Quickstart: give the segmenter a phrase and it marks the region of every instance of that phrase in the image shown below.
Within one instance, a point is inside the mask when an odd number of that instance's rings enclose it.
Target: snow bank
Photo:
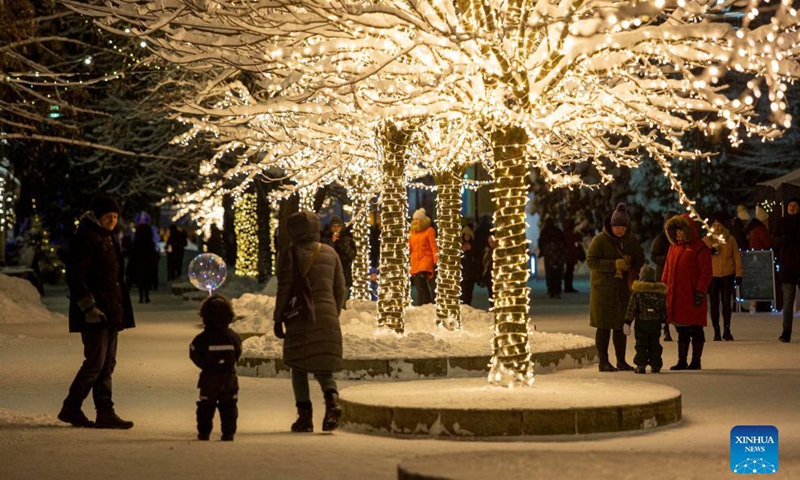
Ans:
[[[43,323],[66,322],[66,317],[61,314],[51,312],[41,303],[39,292],[29,281],[0,273],[0,324]]]
[[[489,312],[462,305],[462,329],[455,332],[436,325],[436,306],[409,307],[405,314],[405,335],[399,335],[391,331],[376,328],[376,303],[368,301],[348,301],[348,310],[343,310],[340,317],[343,336],[344,357],[350,359],[375,359],[469,357],[491,355],[493,315]],[[247,339],[243,345],[243,358],[281,358],[283,341],[274,336],[272,319],[276,298],[264,295],[246,294],[233,301],[235,312],[241,318],[232,325],[233,329],[241,333],[264,333],[264,335]],[[571,334],[534,332],[529,338],[533,352],[548,352],[592,346],[595,342],[589,338]],[[531,323],[530,330],[536,329]]]

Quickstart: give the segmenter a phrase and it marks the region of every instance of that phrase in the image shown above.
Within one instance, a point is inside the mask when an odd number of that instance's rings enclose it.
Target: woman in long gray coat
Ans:
[[[613,214],[605,219],[603,231],[594,237],[587,253],[587,264],[590,269],[590,325],[596,328],[596,343],[599,359],[599,368],[601,372],[630,371],[634,369],[625,361],[626,347],[626,337],[623,332],[624,318],[631,293],[630,286],[633,279],[638,278],[638,273],[645,260],[644,253],[637,239],[630,231],[630,220],[627,214],[625,203],[620,203]],[[612,331],[617,363],[616,368],[609,362],[608,349]]]
[[[274,315],[274,329],[276,337],[284,339],[284,361],[292,370],[292,383],[299,418],[291,426],[292,432],[313,432],[313,426],[308,376],[311,372],[320,385],[324,394],[326,408],[322,431],[332,431],[337,427],[341,411],[338,398],[338,388],[332,373],[342,368],[342,339],[339,316],[346,292],[345,278],[339,256],[333,248],[320,242],[320,221],[317,215],[309,211],[301,211],[288,216],[288,233],[293,241],[292,247],[281,255],[279,262],[277,299]],[[307,278],[310,285],[313,302],[314,318],[297,318],[283,322],[283,314],[292,295],[296,269]]]

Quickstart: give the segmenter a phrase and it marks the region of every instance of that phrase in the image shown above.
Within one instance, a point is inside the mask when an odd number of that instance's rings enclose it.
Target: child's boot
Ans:
[[[297,420],[291,425],[291,432],[304,433],[313,432],[313,414],[312,403],[308,401],[296,403],[298,416]]]

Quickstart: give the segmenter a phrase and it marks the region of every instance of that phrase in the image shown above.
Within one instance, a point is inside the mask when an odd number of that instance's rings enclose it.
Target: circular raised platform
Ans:
[[[414,358],[386,359],[344,359],[341,371],[336,373],[336,378],[343,380],[407,380],[431,378],[448,378],[481,377],[487,376],[491,355],[470,357]],[[535,375],[564,370],[584,367],[597,363],[597,352],[595,346],[588,346],[548,352],[533,353]],[[237,374],[244,376],[274,378],[291,378],[290,368],[286,366],[281,358],[241,358],[237,363]]]
[[[398,480],[482,480],[493,478],[508,480],[552,479],[567,480],[581,480],[605,478],[619,480],[635,480],[645,478],[649,480],[673,480],[677,478],[688,480],[706,480],[729,479],[734,476],[726,452],[692,453],[664,452],[594,452],[493,451],[489,452],[470,452],[419,457],[402,461],[398,467]],[[798,469],[798,461],[793,458],[781,458],[778,474]]]
[[[343,412],[342,423],[346,429],[368,433],[396,435],[415,435],[469,437],[572,435],[644,430],[676,423],[681,419],[681,392],[671,387],[645,382],[608,379],[579,379],[549,376],[536,381],[532,387],[510,388],[489,386],[485,378],[431,380],[361,385],[344,389],[340,394]]]

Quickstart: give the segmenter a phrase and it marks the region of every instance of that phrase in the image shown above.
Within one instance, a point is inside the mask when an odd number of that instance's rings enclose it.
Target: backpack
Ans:
[[[307,277],[308,272],[315,262],[320,252],[320,244],[317,243],[316,250],[301,272],[299,265],[299,257],[296,248],[289,250],[294,272],[294,279],[292,284],[289,298],[285,307],[282,312],[281,321],[287,324],[299,320],[304,320],[313,323],[315,319],[313,297],[310,283]]]

